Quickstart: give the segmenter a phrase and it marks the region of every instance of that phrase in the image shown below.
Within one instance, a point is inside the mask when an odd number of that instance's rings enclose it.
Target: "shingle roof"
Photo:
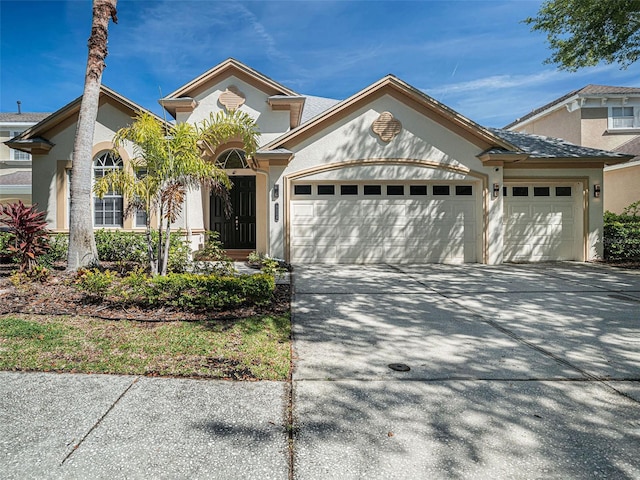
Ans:
[[[0,175],[0,185],[7,186],[26,185],[31,186],[32,179],[32,175],[31,171],[21,171],[4,175]]]
[[[640,96],[640,88],[632,87],[608,86],[590,84],[582,88],[572,91],[540,107],[533,110],[529,113],[515,120],[504,127],[506,129],[510,128],[517,124],[535,116],[565,101],[574,96],[582,97],[589,96],[623,95],[636,95]]]
[[[490,131],[504,140],[516,146],[525,153],[529,154],[531,158],[624,158],[628,156],[623,153],[617,152],[612,152],[576,145],[561,139],[512,131],[503,129],[489,128]],[[497,151],[491,153],[501,153]]]
[[[13,112],[0,112],[0,122],[5,123],[21,123],[25,122],[36,123],[44,119],[51,114],[47,112],[42,113],[40,112],[25,112],[20,114]]]
[[[339,100],[329,98],[305,95],[306,98],[304,108],[302,114],[301,123],[304,123],[319,115],[341,101]]]
[[[640,156],[640,135],[634,138],[615,148],[614,151],[626,154],[635,155],[636,157]]]

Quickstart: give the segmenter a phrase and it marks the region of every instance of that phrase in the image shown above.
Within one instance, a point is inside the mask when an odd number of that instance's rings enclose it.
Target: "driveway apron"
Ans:
[[[294,470],[296,478],[640,478],[640,282],[640,273],[593,265],[563,264],[507,265],[298,266],[294,278],[293,324],[294,328]],[[390,364],[406,364],[410,371],[392,371]]]

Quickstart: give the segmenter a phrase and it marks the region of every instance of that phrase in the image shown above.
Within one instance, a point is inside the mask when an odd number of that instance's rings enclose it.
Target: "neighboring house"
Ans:
[[[230,193],[235,213],[225,219],[217,199],[204,189],[189,192],[183,216],[175,225],[187,233],[196,248],[202,244],[206,230],[218,230],[226,247],[233,252],[255,250],[293,262],[342,263],[430,262],[451,263],[474,262],[493,264],[509,261],[592,260],[602,256],[603,207],[599,193],[604,165],[626,162],[631,156],[572,145],[563,141],[502,130],[484,128],[390,74],[343,101],[301,95],[235,60],[228,59],[159,101],[178,122],[199,122],[213,112],[237,108],[253,116],[261,132],[260,149],[253,158],[245,158],[241,143],[232,141],[205,156],[225,167],[235,186]],[[66,232],[69,207],[68,189],[72,150],[79,105],[79,98],[9,142],[11,146],[34,154],[34,199],[47,209],[50,228]],[[109,168],[127,168],[133,152],[130,144],[115,157],[111,153],[113,133],[128,123],[141,107],[103,86],[96,125],[93,155],[96,175]],[[137,229],[136,219],[122,219],[123,199],[116,194],[93,203],[95,227]]]
[[[572,143],[588,147],[630,154],[634,157],[631,161],[621,164],[605,167],[602,193],[605,209],[620,214],[625,207],[634,202],[640,201],[640,88],[593,85],[587,86],[569,93],[537,109],[507,125],[505,129],[560,138]]]
[[[3,143],[17,136],[25,130],[47,117],[50,113],[19,113],[0,113],[0,204],[12,203],[20,200],[27,205],[31,204],[31,155],[27,152],[12,149]]]

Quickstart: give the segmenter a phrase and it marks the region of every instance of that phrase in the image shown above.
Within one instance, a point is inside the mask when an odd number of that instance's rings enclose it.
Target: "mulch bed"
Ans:
[[[252,316],[284,314],[288,312],[290,307],[290,285],[277,285],[271,303],[263,306],[248,305],[220,311],[209,310],[203,311],[188,311],[172,308],[145,308],[127,305],[126,307],[120,304],[108,301],[98,302],[91,301],[86,295],[76,289],[72,281],[73,276],[61,270],[53,270],[50,279],[43,283],[35,282],[14,287],[11,283],[9,277],[15,265],[0,265],[0,314],[73,315],[77,315],[112,320],[128,320],[154,322],[175,321],[230,320],[245,318]]]

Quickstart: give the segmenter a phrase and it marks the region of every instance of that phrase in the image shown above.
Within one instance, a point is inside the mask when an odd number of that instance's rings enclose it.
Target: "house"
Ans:
[[[19,200],[28,205],[31,204],[31,155],[27,152],[11,149],[4,142],[8,141],[50,115],[50,113],[30,113],[18,111],[17,113],[0,113],[0,204],[13,203]]]
[[[391,74],[341,101],[300,94],[233,59],[228,59],[161,99],[160,104],[177,122],[198,122],[216,111],[239,109],[253,116],[261,132],[260,147],[252,159],[245,156],[240,143],[231,141],[208,155],[226,169],[234,184],[231,194],[234,213],[229,219],[222,214],[219,201],[204,188],[188,194],[182,218],[177,223],[196,248],[203,243],[206,230],[217,230],[230,253],[255,250],[296,263],[477,262],[491,264],[519,261],[573,260],[586,261],[602,257],[603,207],[601,193],[603,167],[628,161],[631,156],[584,147],[560,140],[505,130],[484,128]],[[68,189],[72,150],[80,99],[77,99],[12,140],[8,145],[33,154],[33,198],[48,211],[47,221],[52,229],[63,232],[68,228]],[[134,151],[129,144],[115,155],[111,153],[113,133],[127,124],[141,107],[103,85],[96,124],[93,154],[96,175],[110,168],[127,168]],[[95,228],[139,229],[136,218],[122,219],[123,199],[115,194],[93,203]]]
[[[593,85],[588,85],[583,88],[571,92],[537,109],[507,125],[505,129],[528,133],[562,138],[569,142],[589,147],[634,155],[631,161],[605,167],[602,191],[604,202],[604,209],[620,214],[624,208],[632,203],[640,201],[640,88]]]

